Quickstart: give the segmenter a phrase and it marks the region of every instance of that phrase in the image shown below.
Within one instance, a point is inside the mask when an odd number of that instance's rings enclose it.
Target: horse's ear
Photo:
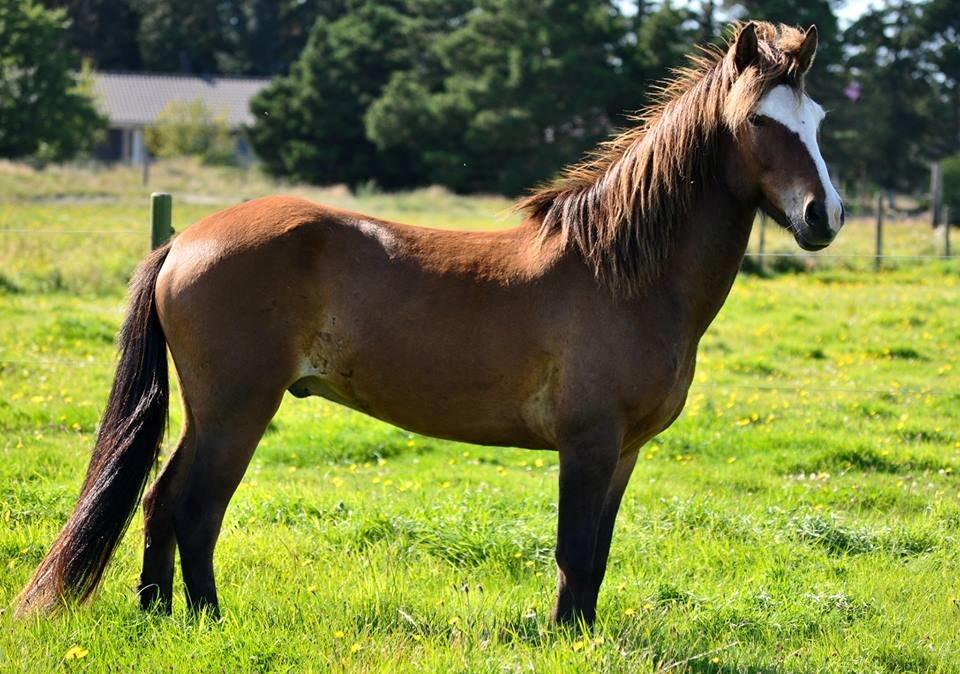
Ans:
[[[744,25],[737,35],[733,46],[734,62],[738,73],[742,73],[745,69],[756,61],[758,53],[758,47],[755,24],[751,21]]]
[[[806,73],[810,68],[813,63],[818,44],[818,32],[815,25],[812,25],[806,30],[804,39],[797,53],[797,59],[800,73]]]

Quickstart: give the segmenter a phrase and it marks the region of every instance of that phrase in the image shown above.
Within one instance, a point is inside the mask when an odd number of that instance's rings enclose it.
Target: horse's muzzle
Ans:
[[[841,203],[838,213],[834,213],[835,229],[828,213],[825,203],[816,199],[810,199],[805,205],[802,223],[796,223],[793,229],[797,243],[803,249],[809,251],[818,251],[828,246],[834,239],[844,221],[844,210]]]

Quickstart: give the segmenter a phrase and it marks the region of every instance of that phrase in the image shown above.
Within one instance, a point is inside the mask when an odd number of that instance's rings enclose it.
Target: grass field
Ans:
[[[646,448],[624,501],[596,626],[589,634],[554,629],[547,620],[554,586],[553,546],[557,468],[554,454],[461,445],[409,434],[318,399],[285,400],[227,514],[216,560],[224,617],[219,623],[187,616],[179,593],[173,618],[142,615],[132,594],[139,568],[141,525],[136,517],[94,603],[53,619],[15,622],[8,609],[72,507],[111,379],[114,334],[122,318],[124,280],[146,250],[146,193],[135,172],[59,169],[42,173],[5,165],[0,168],[0,566],[0,671],[755,672],[960,672],[960,264],[927,260],[891,260],[889,270],[869,273],[867,259],[797,257],[811,272],[742,276],[702,345],[699,369],[687,409],[675,425]],[[350,195],[341,190],[316,191],[174,164],[157,167],[151,187],[173,190],[178,227],[228,203],[274,190],[298,193],[390,218],[446,227],[504,226],[515,221],[502,198],[457,198],[436,190],[403,195]],[[888,229],[889,250],[904,256],[936,253],[928,228],[898,223]],[[828,253],[869,253],[872,233],[866,222],[853,222]],[[791,250],[788,239],[769,230],[769,250]],[[175,437],[181,413],[174,404],[170,438]]]

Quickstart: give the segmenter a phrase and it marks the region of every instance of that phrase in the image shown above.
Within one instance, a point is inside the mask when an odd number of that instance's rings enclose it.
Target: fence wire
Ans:
[[[149,233],[142,230],[137,229],[111,230],[92,230],[60,229],[56,230],[44,229],[16,228],[0,228],[0,234],[7,233],[30,234],[88,234],[101,235],[124,234],[136,234],[145,236]]]
[[[786,252],[782,253],[761,253],[747,252],[744,256],[752,258],[798,258],[814,260],[819,259],[865,259],[874,260],[878,258],[882,259],[903,260],[949,260],[960,259],[960,255],[938,255],[934,254],[924,255],[917,255],[883,254],[879,255],[867,253],[857,254],[849,254],[795,253]]]

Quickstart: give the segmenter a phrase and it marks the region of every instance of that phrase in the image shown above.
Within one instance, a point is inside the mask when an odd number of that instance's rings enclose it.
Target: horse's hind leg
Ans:
[[[192,610],[210,609],[215,613],[219,608],[214,576],[213,553],[227,506],[242,478],[261,437],[279,405],[284,388],[268,392],[248,390],[243,393],[242,399],[227,403],[222,401],[202,415],[196,411],[195,454],[183,491],[176,508],[174,525],[188,604]]]
[[[146,492],[143,501],[144,523],[144,541],[143,564],[138,591],[141,607],[145,609],[151,608],[167,614],[172,610],[172,590],[175,562],[176,539],[174,525],[175,508],[191,465],[195,447],[193,426],[187,411],[184,429],[177,446],[158,477]]]

